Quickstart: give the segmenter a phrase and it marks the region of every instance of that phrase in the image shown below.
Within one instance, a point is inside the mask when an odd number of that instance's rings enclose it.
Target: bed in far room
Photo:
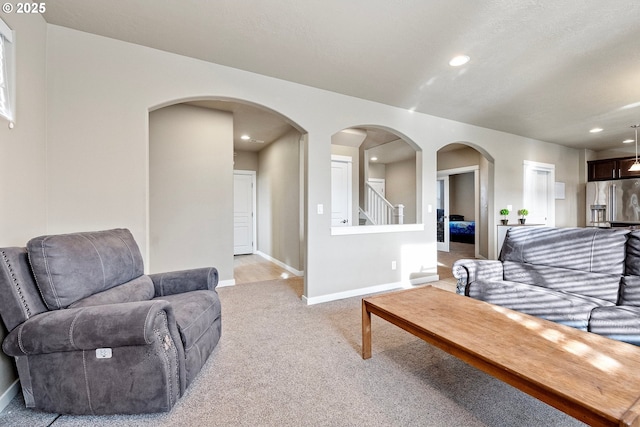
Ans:
[[[457,215],[451,214],[449,217],[450,239],[451,242],[471,243],[471,244],[475,243],[475,221],[465,221],[463,215]]]

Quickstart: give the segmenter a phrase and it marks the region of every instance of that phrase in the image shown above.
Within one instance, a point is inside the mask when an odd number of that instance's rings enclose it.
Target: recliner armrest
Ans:
[[[456,292],[459,294],[465,294],[465,291],[468,284],[478,280],[484,280],[491,281],[503,280],[503,262],[496,260],[459,259],[455,262],[452,268],[454,277],[457,279],[457,285]]]
[[[18,356],[84,350],[92,350],[98,348],[111,348],[152,344],[154,337],[154,330],[160,329],[156,322],[175,323],[171,306],[167,301],[158,300],[102,305],[45,312],[32,317],[11,331],[3,342],[3,351],[10,356]]]
[[[218,273],[217,269],[213,267],[201,268],[161,273],[151,274],[149,276],[153,282],[155,290],[155,296],[158,297],[183,293],[198,290],[215,290],[218,283]]]

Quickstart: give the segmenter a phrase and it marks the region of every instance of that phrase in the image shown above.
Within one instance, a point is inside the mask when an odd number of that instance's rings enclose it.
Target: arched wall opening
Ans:
[[[438,248],[440,252],[449,252],[449,243],[453,242],[459,250],[479,258],[495,259],[497,255],[495,245],[494,180],[494,159],[485,149],[469,142],[460,141],[442,146],[437,153],[437,167],[439,196],[436,219]]]
[[[235,285],[234,262],[239,234],[237,185],[234,181],[240,171],[255,176],[254,197],[251,215],[254,219],[254,231],[249,238],[250,253],[261,255],[295,275],[304,276],[306,260],[305,200],[306,190],[306,132],[292,120],[267,107],[239,99],[215,97],[203,97],[175,100],[149,109],[148,265],[150,272],[154,272],[213,266],[219,271],[221,285]]]
[[[332,135],[331,145],[332,163],[332,227],[355,226],[381,226],[422,223],[422,150],[410,139],[396,130],[377,125],[359,125],[344,129]],[[351,165],[349,176],[344,172],[345,162]]]

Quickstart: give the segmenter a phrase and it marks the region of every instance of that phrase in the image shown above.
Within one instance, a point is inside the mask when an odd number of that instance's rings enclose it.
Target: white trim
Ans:
[[[269,261],[274,263],[284,269],[299,277],[304,276],[304,271],[302,271],[292,268],[294,267],[289,266],[282,262],[260,251],[256,251],[255,255],[256,254],[259,255]]]
[[[408,289],[416,285],[440,280],[438,275],[432,275],[413,280],[409,283],[403,282],[396,282],[357,289],[314,297],[309,298],[303,295],[302,300],[308,305],[313,305],[343,299],[365,295],[401,289]]]
[[[547,217],[545,221],[545,225],[555,227],[555,164],[544,163],[526,160],[523,160],[523,179],[522,206],[524,207],[531,206],[531,201],[527,200],[530,195],[529,185],[530,181],[530,172],[535,171],[541,171],[547,173],[547,207],[548,205]]]
[[[424,224],[390,224],[388,225],[370,225],[362,226],[340,227],[331,227],[331,235],[346,235],[367,234],[414,231],[424,231]]]
[[[2,412],[9,404],[16,395],[17,395],[20,388],[19,385],[19,379],[16,379],[5,391],[0,397],[0,412]]]
[[[479,170],[479,166],[477,165],[471,165],[473,166],[469,166],[442,170],[437,171],[437,175],[438,177],[451,175],[457,174],[461,174]]]
[[[331,160],[334,161],[344,162],[349,163],[353,163],[353,161],[352,157],[348,156],[331,154]]]
[[[229,280],[225,280],[219,281],[217,287],[224,287],[233,286],[237,283],[235,283],[235,279],[231,279]]]
[[[8,42],[13,43],[13,32],[9,26],[1,19],[0,20],[0,35],[2,35]]]

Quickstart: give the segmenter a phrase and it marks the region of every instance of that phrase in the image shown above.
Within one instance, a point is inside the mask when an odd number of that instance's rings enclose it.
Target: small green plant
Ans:
[[[528,210],[523,208],[518,211],[518,215],[522,218],[526,217],[528,214],[529,213]]]
[[[500,215],[502,215],[503,219],[502,218],[501,222],[503,225],[507,225],[508,223],[508,218],[507,218],[510,212],[509,209],[504,208],[500,210]]]

